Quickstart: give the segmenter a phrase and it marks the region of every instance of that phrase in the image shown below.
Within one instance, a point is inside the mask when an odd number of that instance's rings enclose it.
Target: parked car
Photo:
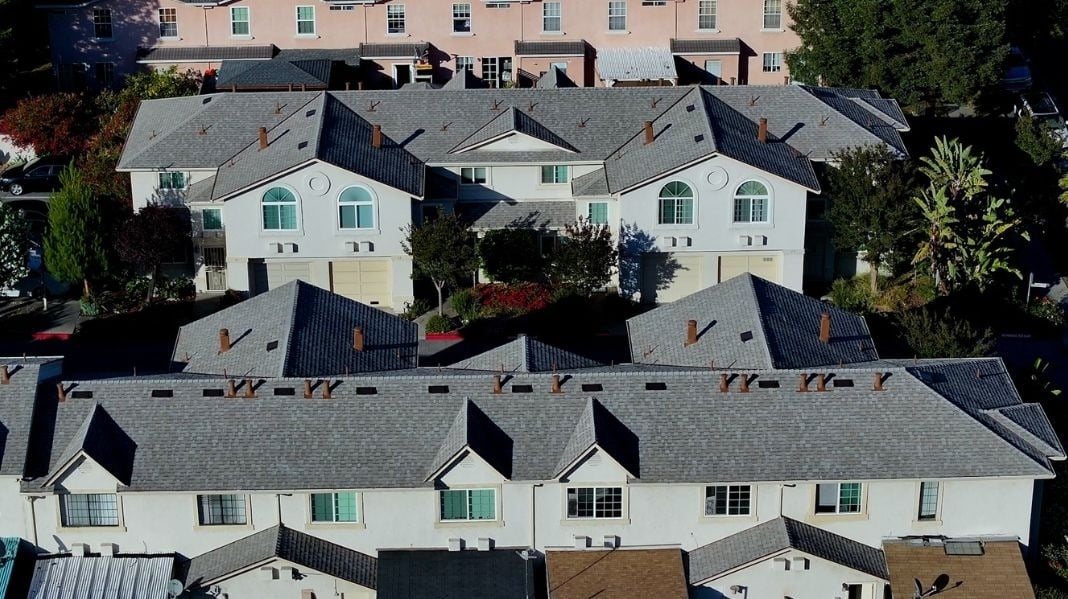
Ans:
[[[1019,102],[1016,109],[1017,114],[1026,114],[1033,118],[1036,122],[1052,131],[1055,136],[1061,140],[1062,144],[1068,147],[1068,131],[1065,120],[1061,114],[1052,96],[1045,92],[1034,92],[1021,95]]]
[[[1020,49],[1016,47],[1012,47],[1006,60],[1005,71],[1001,79],[1001,83],[1002,87],[1010,91],[1025,91],[1030,89],[1032,85],[1032,75],[1029,60]]]
[[[69,158],[59,157],[48,157],[31,161],[22,165],[15,166],[0,173],[0,191],[5,191],[17,196],[27,192],[40,191],[53,191],[59,188],[59,175],[69,162]]]

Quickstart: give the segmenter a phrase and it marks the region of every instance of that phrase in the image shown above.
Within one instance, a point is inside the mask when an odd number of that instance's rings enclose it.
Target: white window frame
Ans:
[[[93,38],[96,40],[110,40],[114,39],[114,24],[112,16],[112,12],[110,8],[95,8],[92,12],[92,17],[94,34]],[[108,29],[109,35],[103,36],[98,34],[98,26],[106,25]]]
[[[698,22],[697,31],[713,32],[718,31],[718,0],[698,0]]]
[[[550,1],[548,2],[543,2],[542,19],[542,33],[547,34],[562,34],[562,2],[558,1]],[[550,25],[555,22],[555,26]]]
[[[817,516],[853,516],[865,513],[866,497],[866,486],[863,482],[857,481],[842,481],[833,483],[823,483],[815,484],[813,496],[814,504],[813,513]],[[845,484],[855,484],[860,486],[858,502],[856,511],[842,511],[842,493],[841,486]],[[832,485],[836,487],[836,497],[834,511],[819,511],[820,506],[819,501],[819,491],[821,486]]]
[[[657,201],[655,205],[656,213],[656,222],[658,227],[696,227],[698,222],[696,187],[690,182],[679,179],[674,179],[667,182],[660,186],[657,192]],[[664,190],[670,183],[680,183],[688,187],[690,191],[690,222],[679,222],[679,200],[684,199],[682,196],[673,198],[665,198],[663,195]],[[663,210],[662,205],[665,200],[672,200],[676,202],[674,212],[673,222],[662,222]]]
[[[212,528],[219,527],[245,527],[251,524],[249,505],[249,497],[247,494],[229,493],[204,493],[195,495],[195,516],[198,527]],[[243,522],[205,522],[201,508],[201,499],[207,497],[237,497],[241,499],[242,505],[242,512]],[[220,498],[220,518],[222,513],[222,501]]]
[[[611,210],[610,203],[606,201],[589,201],[587,205],[586,217],[588,222],[595,225],[607,225],[610,220]],[[605,209],[605,223],[594,222],[593,217],[593,207],[596,205],[603,205]]]
[[[750,484],[741,484],[715,483],[706,485],[702,489],[703,493],[702,498],[702,512],[705,517],[714,518],[740,518],[751,517],[755,515],[755,501],[756,497],[754,486]],[[708,503],[710,489],[724,489],[726,493],[725,513],[715,513],[714,507],[710,514]],[[731,513],[731,496],[732,492],[741,493],[743,488],[747,496],[747,504],[745,512]]]
[[[393,4],[391,3],[386,5],[386,35],[402,35],[406,34],[406,8],[405,4]],[[399,27],[394,26],[399,23]]]
[[[377,197],[371,189],[362,185],[350,185],[345,187],[338,193],[337,200],[338,207],[337,212],[338,217],[337,222],[338,229],[342,231],[368,231],[375,230],[378,224],[377,203]],[[346,227],[342,226],[341,211],[342,207],[353,207],[356,220],[359,224],[358,216],[359,212],[358,206],[371,205],[371,222],[370,226],[365,227],[357,225],[356,227]],[[359,189],[364,191],[368,196],[369,200],[353,201],[342,201],[342,197],[349,189]]]
[[[457,56],[455,60],[455,72],[459,74],[464,67],[473,73],[475,65],[475,58],[471,56]]]
[[[618,33],[627,32],[627,25],[628,13],[626,0],[609,0],[608,5],[608,31]],[[622,27],[613,27],[613,19],[617,20],[622,19]]]
[[[252,36],[251,27],[251,8],[247,6],[242,6],[238,7],[229,7],[231,38],[249,38]],[[246,33],[237,33],[235,30],[235,25],[239,23],[243,23],[246,29]],[[239,10],[244,10],[245,20],[239,20],[235,19],[235,11]]]
[[[731,210],[731,221],[732,225],[768,225],[772,223],[772,193],[771,188],[766,182],[755,179],[749,179],[741,182],[736,188],[732,197]],[[740,194],[741,186],[751,182],[756,183],[764,187],[766,193],[763,195]],[[749,220],[737,220],[737,208],[739,200],[749,201]],[[753,201],[761,198],[764,202],[764,220],[753,220]]]
[[[483,166],[473,166],[469,167],[460,167],[460,184],[464,186],[488,186],[489,184],[490,171],[489,167]],[[476,176],[479,169],[484,170],[484,176],[482,181],[478,181]],[[465,171],[469,172],[470,176],[465,176]],[[469,182],[465,182],[465,178],[469,180]]]
[[[777,73],[782,71],[782,64],[784,60],[783,52],[764,52],[762,55],[762,72],[769,73]]]
[[[313,492],[308,494],[308,523],[313,526],[328,525],[334,525],[349,526],[362,524],[363,520],[361,497],[361,493],[353,490],[340,490],[336,491],[331,491]],[[353,494],[356,514],[355,520],[337,520],[337,514],[338,510],[337,506],[339,494],[349,494]],[[331,495],[331,505],[332,519],[328,520],[315,520],[315,514],[314,503],[316,495]]]
[[[476,487],[453,487],[436,490],[437,500],[436,504],[437,514],[437,522],[442,524],[461,523],[488,523],[500,521],[501,515],[501,495],[499,487],[486,486]],[[494,516],[492,519],[483,518],[479,519],[472,519],[470,505],[472,491],[491,491],[493,494]],[[467,518],[450,518],[446,519],[444,516],[444,507],[442,503],[446,492],[462,492],[466,493],[467,506]]]
[[[473,34],[473,3],[452,3],[452,28],[451,33],[454,35],[464,36]],[[466,21],[466,30],[457,28],[459,24],[462,28],[462,24]]]
[[[564,517],[566,521],[616,520],[626,519],[628,510],[627,495],[627,489],[625,485],[615,484],[584,484],[582,485],[569,485],[564,488]],[[572,516],[570,512],[569,497],[571,490],[589,489],[592,490],[594,495],[593,504],[594,516]],[[620,493],[620,514],[617,516],[611,516],[597,515],[596,495],[598,490],[605,490],[607,489],[619,489]]]
[[[207,231],[219,231],[223,230],[225,226],[223,221],[222,208],[211,207],[209,208],[201,208],[201,222],[202,230]],[[210,228],[206,225],[207,221],[204,215],[209,211],[213,211],[218,213],[218,220],[219,226]]]
[[[762,30],[767,31],[782,31],[783,5],[782,0],[763,0]],[[773,22],[769,22],[769,19],[773,19]]]
[[[941,513],[943,482],[938,480],[926,480],[918,482],[918,494],[916,512],[916,521],[923,523],[938,523],[941,519]],[[935,494],[934,501],[934,511],[929,515],[925,515],[924,508],[924,491],[930,488],[933,485]]]
[[[298,193],[291,187],[287,185],[276,184],[266,189],[259,196],[259,201],[260,205],[259,216],[262,232],[274,234],[283,233],[291,233],[299,231],[301,226],[301,199]],[[295,200],[295,223],[294,227],[290,229],[286,228],[270,229],[265,227],[265,221],[263,211],[264,205],[289,205],[292,203],[286,202],[264,202],[264,197],[268,191],[275,188],[281,188],[291,193]],[[279,211],[279,224],[281,227],[282,222]]]
[[[189,185],[189,174],[181,171],[162,171],[157,173],[158,175],[157,181],[158,185],[157,189],[161,191],[180,191],[188,189]],[[175,175],[182,177],[182,184],[179,188],[173,185]]]
[[[310,38],[318,36],[317,31],[317,25],[316,20],[317,18],[315,6],[311,5],[299,5],[295,7],[295,32],[297,37],[305,37]],[[300,19],[300,13],[301,9],[311,9],[311,19]],[[301,32],[300,28],[302,23],[307,23],[311,23],[311,32]]]
[[[57,494],[57,502],[60,528],[114,528],[123,526],[121,497],[115,492],[87,492],[83,493]],[[69,508],[68,503],[74,497],[84,498],[103,497],[109,497],[114,499],[115,519],[114,523],[96,524],[92,523],[92,507],[87,501],[86,508],[89,514],[90,523],[70,523],[68,519]]]
[[[178,39],[179,36],[177,8],[159,8],[157,14],[159,29],[159,34],[161,39]],[[173,35],[166,35],[164,32],[164,25],[168,26],[173,25]]]
[[[560,164],[552,164],[548,165],[543,165],[539,167],[540,173],[539,180],[541,185],[552,186],[565,185],[570,183],[570,169],[568,165]],[[551,173],[550,180],[546,180],[546,172]],[[563,174],[562,181],[560,176],[561,168]],[[552,169],[548,171],[545,169]]]

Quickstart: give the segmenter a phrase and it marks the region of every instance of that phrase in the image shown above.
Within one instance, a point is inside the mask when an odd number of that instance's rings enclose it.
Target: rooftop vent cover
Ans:
[[[854,387],[854,383],[853,379],[840,379],[836,377],[832,381],[832,385],[835,387]]]
[[[428,388],[428,393],[435,394],[440,394],[449,393],[449,389],[448,385],[429,385]]]
[[[529,384],[518,384],[520,385],[513,384],[511,387],[513,393],[533,393],[533,386]]]
[[[585,383],[581,385],[581,390],[584,392],[596,392],[603,391],[603,385],[599,383]]]
[[[224,397],[224,389],[203,389],[202,394],[203,397]]]
[[[754,336],[752,332],[753,331],[745,331],[740,334],[740,338],[742,342],[746,342],[752,340]]]
[[[778,380],[758,380],[757,384],[759,388],[779,388],[780,384]]]
[[[980,556],[984,554],[984,549],[981,541],[944,541],[944,547],[946,555]]]
[[[151,391],[150,396],[154,398],[168,398],[173,397],[173,390],[156,389]]]
[[[276,396],[291,396],[295,395],[295,387],[275,387],[272,393]]]
[[[667,390],[667,385],[663,382],[649,382],[645,384],[645,390],[658,391],[662,391]]]
[[[378,392],[377,387],[371,386],[365,386],[361,387],[356,387],[356,395],[376,395]],[[447,393],[447,386],[445,391]],[[434,392],[433,390],[429,392]]]
[[[77,399],[89,399],[93,397],[93,391],[72,391],[70,394],[71,397]]]

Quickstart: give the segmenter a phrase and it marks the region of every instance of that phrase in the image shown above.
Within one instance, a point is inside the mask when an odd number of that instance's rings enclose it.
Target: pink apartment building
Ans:
[[[202,71],[220,67],[222,60],[268,60],[283,50],[330,50],[325,53],[306,52],[301,55],[342,60],[355,68],[345,84],[386,87],[419,81],[442,83],[465,66],[492,85],[528,84],[555,65],[579,86],[692,83],[780,84],[789,80],[783,54],[800,43],[789,25],[784,0],[468,0],[464,2],[437,0],[60,0],[39,3],[49,14],[53,61],[61,86],[109,85],[117,76],[146,64],[155,67],[172,65]]]

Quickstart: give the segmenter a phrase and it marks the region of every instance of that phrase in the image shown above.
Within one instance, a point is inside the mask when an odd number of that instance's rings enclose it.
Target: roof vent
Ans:
[[[382,148],[382,137],[381,126],[377,124],[372,126],[372,137],[371,144],[373,148],[378,149]]]
[[[356,388],[356,395],[378,395],[377,387],[373,386],[362,386]]]
[[[493,376],[493,381],[492,390],[493,394],[498,394],[502,393],[502,379],[501,375],[497,374]]]
[[[353,349],[356,351],[364,351],[365,347],[365,336],[362,327],[355,327],[353,330]]]
[[[581,385],[581,390],[584,392],[598,392],[603,391],[603,385],[599,383],[585,383]]]
[[[259,142],[259,146],[260,150],[267,149],[268,145],[269,145],[267,131],[266,127],[259,127],[258,132]]]
[[[824,312],[821,314],[819,338],[822,343],[827,344],[830,342],[831,336],[831,316],[829,312]]]
[[[551,393],[557,394],[562,393],[561,384],[561,378],[559,374],[554,373],[552,376]]]
[[[445,394],[449,393],[449,385],[429,385],[428,388],[428,393],[435,394]]]
[[[725,393],[729,391],[729,380],[727,374],[720,374],[719,381],[719,390],[721,393]]]
[[[212,388],[210,389],[202,389],[202,397],[223,397],[225,393],[223,389]]]
[[[256,395],[252,379],[244,379],[244,398],[255,398]]]
[[[692,319],[687,321],[686,334],[684,345],[685,346],[696,344],[698,340],[697,321]]]
[[[696,106],[694,104],[690,104],[686,106],[686,111],[689,112],[693,112],[695,109],[696,111]]]
[[[276,396],[295,396],[295,387],[277,387],[273,389],[273,394]]]
[[[89,399],[93,398],[93,391],[71,391],[69,395],[74,399]]]
[[[167,389],[158,389],[154,390],[151,390],[150,395],[153,398],[170,398],[174,396],[173,390]]]
[[[10,383],[10,376],[9,369],[7,365],[0,365],[0,384],[6,385]]]
[[[533,393],[533,386],[529,384],[522,384],[518,385],[514,384],[510,386],[513,393]]]
[[[644,384],[646,390],[655,391],[662,391],[667,390],[667,385],[663,382],[648,382]]]
[[[231,342],[228,328],[219,328],[219,352],[220,354],[228,352],[231,348]]]
[[[809,392],[809,377],[807,373],[800,374],[798,392]]]
[[[278,340],[274,340],[269,342],[266,344],[266,351],[270,352],[278,348],[279,344]]]
[[[304,399],[309,399],[313,398],[313,385],[311,379],[305,379],[303,383],[303,395]]]
[[[742,342],[748,342],[754,338],[753,331],[745,331],[740,334],[740,338]]]
[[[851,379],[841,379],[837,377],[833,379],[832,384],[835,387],[854,387],[854,381]]]
[[[739,376],[740,382],[740,392],[745,393],[749,393],[750,389],[749,385],[750,381],[748,374],[742,374]]]
[[[884,391],[884,377],[882,372],[876,372],[874,377],[873,391]]]
[[[757,383],[758,388],[780,388],[780,384],[778,380],[758,380]]]

